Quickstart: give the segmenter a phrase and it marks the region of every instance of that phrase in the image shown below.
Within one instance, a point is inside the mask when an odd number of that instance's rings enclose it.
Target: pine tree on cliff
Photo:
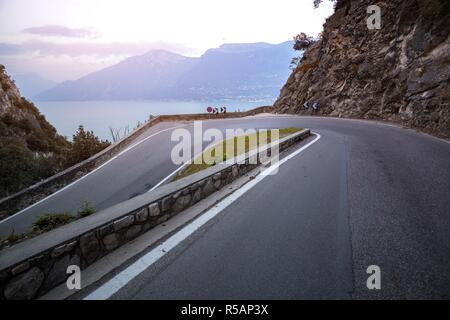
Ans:
[[[101,140],[91,131],[86,131],[82,125],[80,125],[77,131],[73,136],[73,142],[71,147],[69,150],[66,159],[68,167],[75,164],[87,159],[91,156],[97,153],[105,148],[110,145],[110,142]]]

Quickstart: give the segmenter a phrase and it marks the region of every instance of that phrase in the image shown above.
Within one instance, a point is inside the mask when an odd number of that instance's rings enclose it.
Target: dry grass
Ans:
[[[207,149],[190,164],[189,164],[174,177],[172,181],[174,181],[188,176],[206,169],[214,165],[248,152],[258,147],[261,139],[264,144],[272,142],[271,130],[267,130],[267,140],[262,136],[260,130],[253,134],[244,135],[224,140]],[[279,138],[285,137],[303,129],[301,128],[283,128],[279,130]],[[234,150],[228,150],[232,148]],[[274,141],[277,139],[276,136]]]

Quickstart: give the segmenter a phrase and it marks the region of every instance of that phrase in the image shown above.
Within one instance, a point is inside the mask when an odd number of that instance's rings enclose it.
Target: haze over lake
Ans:
[[[163,101],[147,100],[137,101],[39,101],[35,103],[41,112],[56,128],[59,134],[66,136],[70,139],[77,129],[79,125],[83,125],[86,129],[91,130],[102,139],[107,139],[111,141],[111,137],[109,129],[110,126],[117,129],[128,126],[131,131],[139,122],[143,122],[149,118],[149,115],[174,114],[205,113],[208,106],[218,107],[227,106],[227,112],[250,110],[255,107],[272,104],[275,100],[243,101],[236,100],[216,101]]]

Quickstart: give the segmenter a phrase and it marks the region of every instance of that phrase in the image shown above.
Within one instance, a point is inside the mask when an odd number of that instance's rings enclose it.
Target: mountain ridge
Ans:
[[[36,96],[36,100],[106,100],[161,99],[216,99],[241,97],[254,98],[276,97],[282,84],[288,78],[290,58],[294,55],[291,40],[279,44],[257,43],[235,44],[225,44],[213,49],[208,49],[201,57],[188,57],[165,50],[152,50],[142,55],[130,57],[118,63],[87,75],[77,80],[66,81]]]
[[[19,88],[21,94],[26,97],[31,98],[42,92],[47,90],[53,87],[59,83],[57,82],[42,78],[36,73],[22,73],[20,74],[13,75],[14,77],[16,86]]]

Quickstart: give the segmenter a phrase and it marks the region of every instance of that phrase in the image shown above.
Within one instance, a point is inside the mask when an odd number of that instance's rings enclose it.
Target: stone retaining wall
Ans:
[[[268,106],[263,106],[244,112],[233,112],[221,114],[196,114],[174,115],[163,115],[152,118],[142,126],[135,130],[126,137],[86,160],[27,188],[10,196],[0,199],[0,220],[44,198],[83,176],[107,161],[126,147],[149,128],[160,122],[175,121],[209,120],[213,119],[234,118],[249,116],[261,113],[271,112],[272,107]]]
[[[218,164],[200,172],[163,186],[148,193],[136,197],[41,235],[0,251],[0,300],[31,299],[42,295],[65,281],[67,276],[66,271],[68,266],[74,264],[83,269],[115,249],[198,202],[258,166],[260,157],[264,157],[272,151],[263,149],[244,158],[242,162],[231,164]],[[304,130],[279,140],[279,150],[281,151],[306,138],[310,135],[310,130]],[[248,161],[256,156],[259,161],[255,162]]]

